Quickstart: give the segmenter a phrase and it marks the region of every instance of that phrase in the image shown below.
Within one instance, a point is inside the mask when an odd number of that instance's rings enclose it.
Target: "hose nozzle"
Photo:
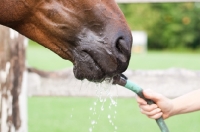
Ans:
[[[117,84],[121,86],[125,86],[126,84],[127,77],[122,74],[121,75],[117,75],[113,77],[113,84]]]
[[[136,84],[126,79],[128,78],[122,74],[120,75],[116,75],[118,76],[113,77],[113,84],[117,84],[122,86],[136,93],[139,97],[144,99],[145,100],[146,100],[149,105],[154,104],[156,103],[151,100],[145,98],[143,94],[143,89]],[[165,123],[162,117],[158,118],[160,119],[156,119],[156,121],[161,131],[162,132],[169,132],[168,128]]]

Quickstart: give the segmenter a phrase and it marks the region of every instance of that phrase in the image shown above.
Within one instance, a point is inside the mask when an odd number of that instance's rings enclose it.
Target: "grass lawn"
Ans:
[[[200,70],[200,52],[195,53],[189,52],[182,53],[174,52],[155,51],[153,52],[151,51],[146,54],[132,54],[132,55],[129,66],[130,69],[159,69],[178,68],[184,68],[194,70]]]
[[[145,116],[140,113],[137,105],[135,99],[121,98],[117,98],[117,106],[113,106],[109,108],[111,102],[109,98],[104,105],[96,98],[89,98],[55,97],[33,97],[29,99],[29,132],[90,132],[89,129],[92,128],[93,130],[92,132],[150,132],[160,132],[158,127],[154,120],[149,119]],[[200,129],[200,112],[189,113],[191,114],[179,115],[166,120],[166,123],[170,130],[170,132],[198,132]],[[104,108],[102,112],[101,108],[102,104]],[[93,105],[95,101],[97,105]]]

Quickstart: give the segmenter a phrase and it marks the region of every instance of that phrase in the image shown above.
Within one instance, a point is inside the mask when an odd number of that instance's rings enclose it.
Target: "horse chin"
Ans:
[[[106,75],[99,66],[95,63],[93,59],[88,60],[90,61],[79,61],[75,63],[73,71],[74,71],[74,74],[77,79],[81,80],[86,79],[93,82],[101,82],[105,79],[105,75]]]

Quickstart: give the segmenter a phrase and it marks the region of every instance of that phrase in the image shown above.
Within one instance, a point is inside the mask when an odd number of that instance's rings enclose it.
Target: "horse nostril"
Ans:
[[[117,39],[116,44],[116,48],[118,51],[119,52],[123,54],[124,53],[128,50],[127,44],[125,40],[121,37]]]

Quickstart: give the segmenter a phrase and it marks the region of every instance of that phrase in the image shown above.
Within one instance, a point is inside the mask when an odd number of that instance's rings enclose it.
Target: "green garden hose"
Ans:
[[[112,83],[117,84],[118,84],[134,92],[140,97],[146,100],[149,105],[154,104],[155,104],[152,100],[146,99],[143,94],[143,89],[136,84],[128,80],[127,80],[124,78],[120,76],[116,76],[118,77],[114,77],[114,82]],[[156,120],[156,121],[161,131],[162,132],[169,132],[168,128],[165,123],[162,117],[161,117],[157,119]]]

